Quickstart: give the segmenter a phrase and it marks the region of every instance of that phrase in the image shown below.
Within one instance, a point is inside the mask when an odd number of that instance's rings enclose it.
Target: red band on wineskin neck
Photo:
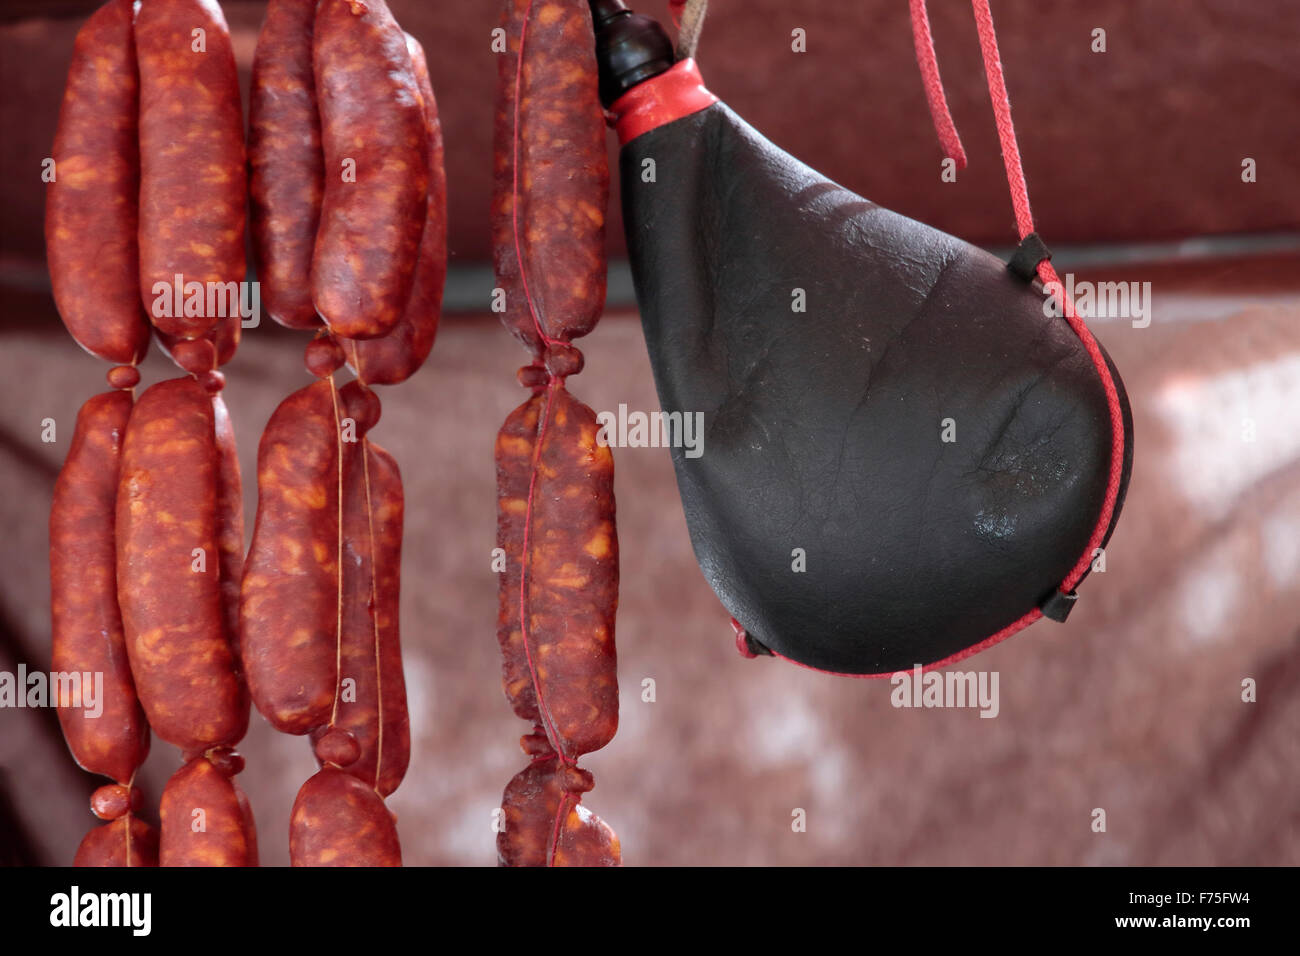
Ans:
[[[614,102],[611,108],[615,127],[621,145],[625,145],[632,140],[663,125],[705,109],[719,100],[704,87],[700,72],[694,60],[688,58],[677,63],[667,71],[634,87]]]

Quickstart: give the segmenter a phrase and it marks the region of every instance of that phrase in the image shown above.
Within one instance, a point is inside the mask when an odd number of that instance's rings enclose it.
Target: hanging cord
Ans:
[[[1094,553],[1106,540],[1122,480],[1125,445],[1123,414],[1115,384],[1101,349],[1064,290],[1064,286],[1040,243],[1044,255],[1035,265],[1036,274],[1048,289],[1092,360],[1104,387],[1110,414],[1112,433],[1110,474],[1101,513],[1084,553],[1059,587],[1063,593],[1069,594],[1091,567]],[[989,0],[972,0],[981,51],[1020,241],[1036,242],[1033,219],[994,27]],[[909,0],[917,58],[939,141],[946,156],[956,161],[960,169],[967,163],[944,95],[924,0]]]
[[[986,76],[1013,206],[1015,214],[1019,238],[1023,240],[1035,231],[1024,174],[998,47],[996,35],[988,0],[972,0]]]
[[[679,60],[695,57],[708,8],[708,0],[670,0],[670,12],[674,23],[678,30],[677,56]]]
[[[944,155],[954,160],[959,171],[967,166],[967,159],[948,107],[938,67],[925,0],[909,0],[915,51],[931,115]]]

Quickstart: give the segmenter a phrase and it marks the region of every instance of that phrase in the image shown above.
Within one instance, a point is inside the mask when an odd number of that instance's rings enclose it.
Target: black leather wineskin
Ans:
[[[943,660],[1003,630],[1049,597],[1082,555],[1103,507],[1111,457],[1111,421],[1101,377],[1066,319],[1045,315],[1043,292],[1009,273],[1003,262],[974,246],[873,204],[810,169],[763,138],[721,102],[632,139],[621,153],[625,224],[645,336],[663,411],[704,414],[701,456],[672,452],[681,497],[698,563],[722,602],[754,639],[783,656],[819,669],[850,674],[886,673]],[[1110,526],[1118,516],[1131,466],[1132,413],[1113,365],[1126,430],[1123,481]]]

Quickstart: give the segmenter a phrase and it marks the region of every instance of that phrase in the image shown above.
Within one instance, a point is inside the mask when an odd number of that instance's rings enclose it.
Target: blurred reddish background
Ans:
[[[993,5],[1020,144],[1041,233],[1052,242],[1138,240],[1293,228],[1300,219],[1300,180],[1293,173],[1300,148],[1300,124],[1286,120],[1300,98],[1300,74],[1291,53],[1300,47],[1300,11],[1283,1],[1243,5],[1235,0],[1107,0],[1086,4],[1048,4],[1011,0]],[[777,144],[871,200],[978,244],[1006,244],[1015,236],[971,9],[966,2],[933,2],[930,12],[942,77],[971,164],[955,184],[938,182],[940,155],[917,70],[905,0],[866,0],[830,4],[804,0],[712,0],[698,59],[709,87]],[[488,45],[502,5],[495,0],[390,0],[394,14],[426,48],[445,133],[452,262],[476,263],[490,257],[487,215],[496,57]],[[8,215],[3,262],[42,263],[40,160],[48,154],[76,29],[97,4],[90,0],[9,0],[0,4],[0,80],[5,91],[0,121],[10,133],[0,148],[0,186]],[[228,0],[223,4],[239,57],[245,104],[253,53],[265,3]],[[623,249],[618,196],[611,203],[611,250]],[[1248,187],[1240,182],[1241,159],[1257,159],[1260,181]],[[648,0],[631,6],[666,22],[666,0]],[[791,30],[807,30],[807,54],[791,53]],[[1091,53],[1091,30],[1107,30],[1107,53]]]
[[[1145,863],[1300,863],[1300,283],[1300,183],[1297,179],[1300,15],[1293,4],[1158,0],[1063,5],[996,0],[993,5],[1038,228],[1078,278],[1152,281],[1156,305],[1150,329],[1102,319],[1094,327],[1124,375],[1135,410],[1137,459],[1127,506],[1109,551],[1107,573],[1091,579],[1068,625],[1041,624],[962,666],[1001,672],[1001,715],[892,709],[887,682],[841,680],[735,654],[726,617],[695,566],[666,452],[631,448],[616,453],[623,578],[619,631],[622,726],[612,745],[587,760],[598,786],[585,802],[619,831],[628,864]],[[392,798],[408,864],[489,864],[495,860],[490,819],[507,779],[525,763],[514,742],[526,728],[512,717],[499,689],[495,621],[493,436],[521,395],[512,378],[525,353],[486,315],[491,126],[496,0],[390,0],[394,13],[427,49],[447,140],[454,311],[427,366],[411,383],[383,391],[384,419],[374,434],[402,463],[408,499],[402,618],[415,745],[408,779]],[[940,157],[914,60],[904,0],[829,4],[804,0],[713,0],[699,56],[709,86],[776,143],[868,198],[980,244],[1006,247],[1015,236],[969,5],[930,4],[942,74],[971,165],[954,184],[939,182]],[[40,162],[49,152],[74,34],[94,3],[46,0],[0,3],[0,191],[5,199],[0,271],[0,516],[8,544],[0,558],[0,670],[49,667],[46,514],[77,406],[101,387],[107,366],[82,353],[61,328],[49,297],[43,258]],[[97,782],[74,767],[52,711],[0,710],[0,861],[66,864],[92,820],[85,801]],[[239,438],[251,525],[256,439],[278,400],[304,382],[300,336],[266,325],[247,333],[225,390]],[[647,358],[622,282],[604,324],[584,343],[588,367],[571,386],[593,408],[657,408]],[[314,765],[306,742],[276,734],[255,717],[242,778],[260,822],[264,863],[286,863],[288,806]],[[245,83],[265,4],[225,2]],[[141,780],[152,802],[180,756],[157,741]],[[143,366],[146,384],[172,373],[156,351]],[[617,259],[622,242],[615,196],[609,246]],[[1090,832],[1092,808],[1108,810],[1108,833]],[[41,443],[40,422],[57,420],[60,442]],[[1258,703],[1240,702],[1241,680],[1258,681]],[[790,52],[795,27],[808,31],[808,53]],[[1257,160],[1258,182],[1240,181],[1244,157]],[[808,811],[807,833],[790,831],[794,808]],[[1093,28],[1107,30],[1107,53],[1091,52]],[[657,702],[641,702],[641,680],[656,680]],[[1241,440],[1245,418],[1257,424],[1254,442]],[[637,7],[663,18],[664,1]]]

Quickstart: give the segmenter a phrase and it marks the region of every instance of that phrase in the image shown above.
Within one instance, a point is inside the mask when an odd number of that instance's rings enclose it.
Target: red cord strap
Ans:
[[[1103,384],[1111,417],[1112,441],[1109,479],[1099,518],[1085,551],[1060,586],[1060,593],[1068,596],[1090,567],[1095,550],[1101,547],[1109,528],[1121,484],[1125,446],[1123,415],[1117,390],[1100,347],[1077,312],[1040,242],[1031,248],[1040,249],[1042,257],[1036,264],[1037,275],[1061,307],[1061,312],[1084,345]],[[1033,219],[993,22],[988,0],[972,0],[980,45],[1019,236],[1022,243],[1035,233]],[[924,0],[909,0],[915,48],[926,94],[943,153],[964,169],[966,158],[950,114],[940,78]]]
[[[954,160],[958,169],[964,169],[967,164],[966,156],[950,113],[939,72],[928,16],[924,0],[909,0],[915,51],[929,107],[939,141],[945,156]]]

